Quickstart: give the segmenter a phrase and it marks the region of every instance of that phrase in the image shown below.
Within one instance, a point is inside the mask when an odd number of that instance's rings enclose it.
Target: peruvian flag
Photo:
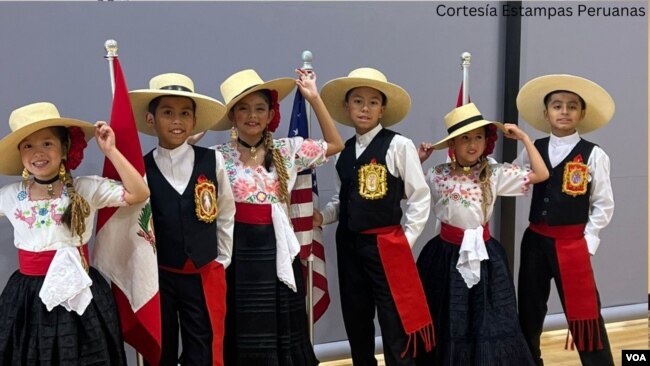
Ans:
[[[118,208],[112,207],[99,210],[97,219],[96,240],[94,248],[94,266],[110,279],[120,316],[124,340],[138,351],[148,363],[155,365],[159,363],[161,348],[161,320],[157,262],[151,207],[147,199],[144,203]],[[114,61],[115,87],[110,124],[115,133],[116,146],[138,171],[144,176],[145,170],[140,143],[126,84],[119,61],[115,56]],[[102,176],[116,180],[120,179],[115,168],[109,160],[105,159]]]

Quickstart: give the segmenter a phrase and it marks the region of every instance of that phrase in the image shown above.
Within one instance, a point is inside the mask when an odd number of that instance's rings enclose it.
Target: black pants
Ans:
[[[410,353],[402,359],[399,355],[406,349],[407,339],[395,303],[390,291],[384,270],[380,259],[375,235],[368,235],[356,234],[339,230],[337,234],[337,254],[341,304],[344,323],[351,349],[353,364],[357,366],[376,366],[377,362],[374,356],[375,344],[375,335],[374,318],[376,309],[381,330],[385,361],[386,366],[401,365],[416,365]]]
[[[179,340],[179,322],[182,345],[182,365],[212,365],[212,332],[210,318],[207,308],[200,274],[179,274],[159,269],[161,311],[162,343],[161,361],[159,365],[164,366],[170,365],[176,366],[179,362],[178,352]]]
[[[544,365],[541,358],[540,339],[543,328],[543,324],[547,311],[547,304],[551,287],[551,279],[554,279],[564,311],[566,311],[558,262],[554,239],[536,233],[527,228],[522,240],[521,255],[518,284],[518,306],[520,322],[525,337],[534,359],[538,365]],[[597,292],[600,332],[604,349],[595,351],[580,351],[579,355],[583,365],[614,365],[606,330],[600,310],[601,306],[599,297]]]

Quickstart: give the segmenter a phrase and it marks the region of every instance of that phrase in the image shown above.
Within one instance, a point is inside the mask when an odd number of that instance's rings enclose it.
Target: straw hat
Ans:
[[[210,129],[219,131],[228,129],[232,127],[232,123],[228,117],[228,113],[236,103],[248,95],[254,92],[265,89],[274,90],[278,93],[278,103],[290,93],[295,86],[295,79],[291,78],[280,78],[265,82],[261,78],[255,70],[247,69],[238,72],[227,78],[220,86],[221,93],[226,104],[226,115]]]
[[[551,128],[544,116],[544,97],[551,92],[561,90],[573,92],[581,97],[586,103],[585,116],[575,129],[581,134],[593,131],[607,124],[613,116],[615,109],[614,101],[607,91],[599,85],[585,78],[566,74],[553,74],[535,78],[526,83],[519,92],[516,102],[521,117],[533,127],[546,133],[550,133]]]
[[[95,129],[94,125],[89,122],[70,118],[61,117],[55,105],[48,102],[40,102],[27,105],[17,109],[12,112],[9,118],[9,126],[12,132],[0,140],[0,156],[2,156],[0,164],[0,174],[9,175],[20,175],[24,168],[18,146],[24,139],[33,133],[44,128],[58,126],[67,127],[71,127],[75,126],[81,128],[87,141],[94,137]]]
[[[448,141],[456,137],[475,129],[489,124],[493,124],[504,132],[505,130],[505,126],[499,122],[485,120],[474,103],[469,103],[454,109],[444,117],[445,125],[449,135],[445,138],[437,142],[432,147],[437,150],[448,148]]]
[[[195,134],[206,130],[225,115],[225,108],[223,104],[216,99],[200,94],[194,92],[194,84],[192,80],[185,75],[176,73],[167,73],[153,77],[149,83],[149,89],[143,89],[130,91],[129,94],[138,130],[143,133],[155,136],[156,134],[154,129],[146,123],[145,117],[148,110],[149,103],[158,96],[174,96],[191,98],[196,104],[196,109],[195,113],[196,121],[196,125],[190,134]]]
[[[376,89],[383,93],[386,97],[386,104],[384,112],[380,122],[384,128],[397,123],[404,119],[409,112],[411,104],[411,100],[409,94],[401,87],[395,84],[388,82],[386,76],[378,70],[371,68],[365,67],[352,70],[347,76],[331,80],[324,85],[321,91],[321,96],[328,110],[334,119],[338,122],[345,125],[355,127],[347,112],[345,106],[345,96],[348,91],[354,88],[361,87],[368,87]]]

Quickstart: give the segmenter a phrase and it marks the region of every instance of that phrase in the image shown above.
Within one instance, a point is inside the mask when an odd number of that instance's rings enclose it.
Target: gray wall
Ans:
[[[124,2],[22,3],[0,2],[0,116],[6,121],[12,110],[28,103],[47,100],[55,103],[63,115],[92,121],[109,118],[111,98],[107,63],[104,59],[103,42],[111,37],[118,41],[120,58],[130,89],[147,88],[150,77],[165,72],[182,72],[193,78],[197,91],[221,99],[219,85],[228,75],[245,68],[255,68],[264,79],[293,75],[293,69],[301,65],[300,55],[305,48],[312,51],[320,85],[361,66],[376,67],[411,93],[413,105],[407,120],[394,128],[416,142],[440,140],[445,134],[442,117],[454,107],[461,77],[460,56],[465,50],[472,53],[470,94],[485,116],[499,120],[502,108],[505,23],[503,16],[438,16],[437,6],[486,6],[481,2],[372,2],[282,2],[190,2]],[[592,18],[575,16],[563,18],[524,17],[522,40],[522,82],[545,73],[575,73],[595,80],[609,90],[618,104],[613,123],[587,137],[598,142],[610,154],[617,209],[611,225],[602,234],[603,245],[593,261],[604,307],[646,302],[647,239],[645,226],[647,194],[647,110],[647,18]],[[316,344],[346,339],[340,313],[332,226],[325,228],[328,274],[332,303],[326,315],[316,325]],[[6,238],[0,248],[0,285],[4,283],[17,264],[8,221],[0,220],[0,234]],[[334,194],[334,169],[331,163],[317,171],[322,204]],[[90,143],[85,160],[76,174],[100,174],[103,160],[94,144]],[[526,225],[527,198],[518,200],[517,241]],[[276,136],[286,135],[291,96],[282,105],[283,119]],[[228,139],[227,133],[209,133],[201,143],[206,146]],[[434,231],[431,221],[414,249],[416,256]],[[141,135],[144,152],[155,146],[155,139]],[[445,159],[444,153],[437,153],[425,165],[425,169]],[[341,125],[339,130],[346,139],[354,133],[352,129]],[[566,2],[550,4],[534,2],[535,6],[573,6]],[[0,135],[8,133],[7,123],[0,123]],[[0,177],[0,184],[11,182],[15,178]],[[554,301],[551,312],[562,311]],[[630,155],[630,146],[643,153]],[[644,1],[628,4],[645,7]]]

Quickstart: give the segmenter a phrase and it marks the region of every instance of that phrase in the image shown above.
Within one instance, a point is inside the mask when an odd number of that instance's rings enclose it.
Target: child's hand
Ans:
[[[319,96],[319,94],[316,85],[316,74],[312,70],[294,69],[298,77],[296,80],[296,84],[300,90],[305,99],[310,100]]]
[[[419,146],[417,150],[420,161],[422,163],[427,160],[430,156],[434,149],[431,143],[427,143],[423,142]]]
[[[503,134],[505,137],[513,139],[522,141],[526,139],[529,139],[529,136],[515,124],[507,123],[505,123],[504,126],[507,132]]]
[[[195,145],[206,133],[208,131],[203,131],[196,134],[192,135],[187,139],[187,143],[191,145]]]
[[[106,155],[112,151],[115,147],[115,136],[114,132],[110,126],[104,121],[97,121],[95,124],[95,138],[97,142],[98,146],[102,152]]]
[[[323,218],[322,214],[316,209],[314,209],[313,212],[313,228],[314,228],[322,226]]]

